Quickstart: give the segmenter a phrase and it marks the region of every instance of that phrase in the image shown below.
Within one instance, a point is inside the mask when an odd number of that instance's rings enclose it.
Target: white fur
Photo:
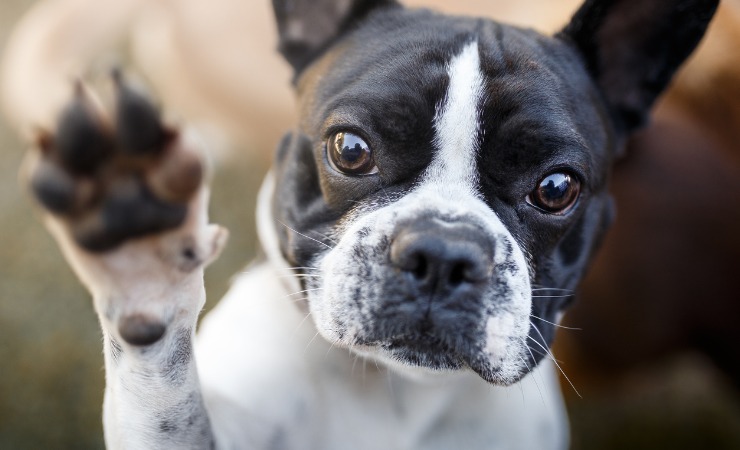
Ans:
[[[479,148],[480,120],[479,104],[481,100],[483,85],[483,76],[480,70],[480,63],[477,42],[471,42],[448,65],[449,85],[445,104],[438,108],[434,121],[435,135],[435,142],[438,152],[432,163],[426,172],[425,178],[427,183],[432,183],[443,192],[453,189],[466,189],[468,195],[475,196],[474,188],[477,183],[475,164],[475,158]]]

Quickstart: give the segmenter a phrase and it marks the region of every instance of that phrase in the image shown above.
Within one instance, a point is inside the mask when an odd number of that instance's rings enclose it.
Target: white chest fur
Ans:
[[[294,303],[299,295],[291,296],[281,279],[283,273],[266,263],[253,268],[236,280],[231,291],[204,320],[196,345],[196,355],[205,398],[219,446],[241,448],[250,442],[255,448],[376,449],[447,449],[451,448],[552,449],[564,448],[567,438],[566,420],[559,388],[551,363],[546,361],[519,383],[507,388],[490,386],[471,372],[414,379],[350,354],[347,350],[333,348],[317,334],[310,318],[306,319]]]
[[[491,386],[470,371],[453,374],[414,376],[388,368],[343,349],[333,347],[318,334],[311,318],[306,316],[296,304],[303,296],[278,252],[276,237],[268,216],[274,179],[269,174],[259,195],[258,214],[259,233],[269,261],[250,268],[236,279],[230,291],[204,319],[195,344],[195,354],[203,392],[218,446],[222,448],[357,449],[564,449],[568,441],[567,418],[552,361],[545,360],[520,382],[510,387]]]

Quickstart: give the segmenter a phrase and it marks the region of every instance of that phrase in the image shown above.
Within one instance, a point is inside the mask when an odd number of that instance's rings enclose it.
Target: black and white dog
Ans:
[[[227,233],[208,222],[199,146],[187,133],[163,126],[155,109],[117,74],[117,107],[109,119],[82,86],[61,116],[57,131],[41,135],[31,172],[32,188],[49,213],[47,223],[78,275],[92,293],[103,330],[107,381],[104,410],[106,443],[112,448],[487,449],[557,449],[567,447],[567,423],[549,349],[556,325],[614,214],[607,188],[610,168],[630,133],[644,123],[651,105],[702,37],[718,0],[588,0],[562,32],[552,37],[482,19],[449,17],[422,10],[406,10],[392,0],[274,0],[282,53],[294,68],[300,111],[300,125],[283,139],[259,197],[258,226],[266,258],[235,280],[232,290],[204,320],[196,341],[193,330],[204,302],[203,267],[219,254]]]

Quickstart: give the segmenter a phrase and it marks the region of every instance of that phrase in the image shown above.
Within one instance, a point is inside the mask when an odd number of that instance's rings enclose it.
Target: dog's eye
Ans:
[[[329,139],[327,146],[328,158],[332,166],[338,171],[347,175],[366,175],[377,173],[377,168],[375,164],[371,149],[365,141],[357,135],[347,132],[339,132],[332,135]]]
[[[574,176],[565,172],[556,172],[545,176],[539,182],[537,186],[527,197],[527,202],[539,209],[552,214],[563,214],[568,211],[578,198],[580,191],[580,181]]]

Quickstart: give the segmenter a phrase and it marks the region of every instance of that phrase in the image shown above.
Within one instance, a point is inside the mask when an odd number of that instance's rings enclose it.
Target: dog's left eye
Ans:
[[[580,181],[574,176],[566,172],[554,172],[544,177],[539,181],[537,186],[526,198],[527,202],[539,209],[550,214],[564,214],[574,205],[580,194]]]
[[[330,137],[327,144],[327,148],[328,158],[332,166],[338,171],[347,175],[368,175],[376,173],[378,170],[375,164],[371,148],[363,139],[356,135],[348,132],[337,132]]]

